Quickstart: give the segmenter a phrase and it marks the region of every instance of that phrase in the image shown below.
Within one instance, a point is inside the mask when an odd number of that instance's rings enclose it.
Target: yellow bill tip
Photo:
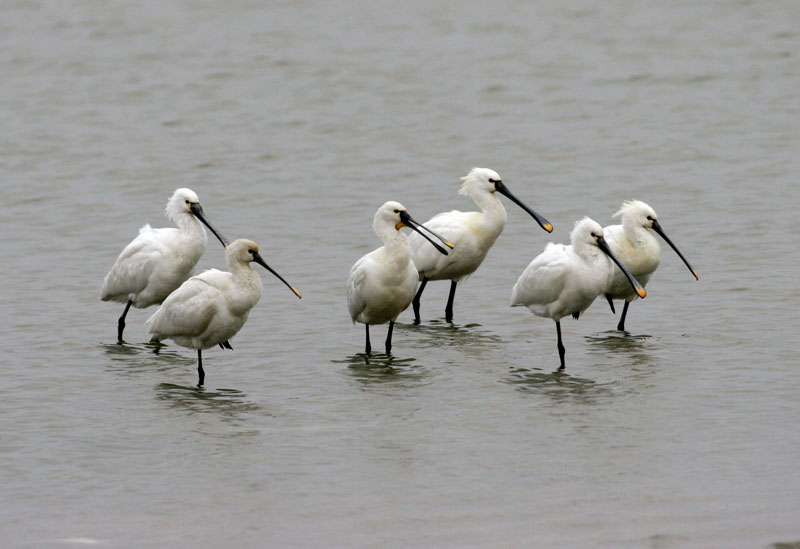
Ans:
[[[636,291],[640,298],[645,298],[647,295],[647,293],[645,289],[643,288],[637,288]]]
[[[298,298],[302,298],[302,296],[300,292],[295,288],[292,285],[290,288],[293,292]]]
[[[454,244],[448,241],[445,241],[444,244],[451,249],[455,248],[454,247]]]
[[[696,279],[697,280],[699,280],[699,276],[695,270],[693,269],[692,268],[692,273]]]
[[[544,229],[549,233],[551,233],[553,230],[553,226],[549,223],[548,223],[544,225]]]

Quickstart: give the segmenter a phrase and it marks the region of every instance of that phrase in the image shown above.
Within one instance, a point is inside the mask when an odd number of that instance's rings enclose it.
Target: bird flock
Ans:
[[[256,262],[282,281],[299,299],[302,295],[264,261],[255,242],[243,238],[230,243],[209,221],[194,191],[179,187],[167,202],[166,215],[177,227],[154,229],[146,224],[120,254],[103,281],[100,299],[126,304],[117,324],[117,341],[122,345],[126,317],[131,306],[138,308],[161,305],[146,321],[153,345],[171,338],[177,345],[197,350],[198,388],[205,382],[201,351],[215,346],[232,350],[231,342],[262,295],[262,280],[250,265]],[[477,270],[505,227],[507,215],[498,193],[522,208],[549,234],[554,226],[510,192],[496,171],[474,167],[463,179],[459,193],[473,200],[481,211],[451,211],[438,214],[423,224],[416,222],[401,203],[389,200],[375,212],[372,229],[384,245],[362,256],[350,269],[346,285],[347,305],[352,321],[365,324],[365,355],[371,355],[370,326],[389,323],[384,351],[391,353],[393,327],[399,315],[413,304],[414,324],[420,324],[420,300],[428,281],[450,280],[450,290],[444,320],[452,322],[456,286]],[[527,306],[533,314],[554,320],[561,371],[566,367],[560,320],[568,315],[578,319],[601,294],[615,314],[614,300],[625,301],[617,329],[623,332],[630,302],[647,296],[645,287],[660,261],[660,244],[653,234],[658,234],[678,255],[697,280],[697,273],[664,231],[653,208],[641,201],[625,201],[615,215],[622,223],[605,227],[588,217],[576,221],[568,245],[549,243],[526,267],[512,288],[510,306]],[[197,276],[189,276],[207,247],[206,226],[224,246],[228,272],[210,268]],[[400,230],[405,227],[413,230],[408,237]]]

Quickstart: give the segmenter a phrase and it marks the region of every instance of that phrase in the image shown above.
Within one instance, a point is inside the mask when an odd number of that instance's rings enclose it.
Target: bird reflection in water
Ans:
[[[429,371],[426,367],[416,363],[417,359],[412,357],[406,358],[399,358],[392,355],[382,354],[375,354],[367,355],[362,352],[348,357],[342,360],[333,360],[332,363],[348,365],[344,372],[365,386],[369,386],[389,388],[407,388],[420,385],[424,383]]]

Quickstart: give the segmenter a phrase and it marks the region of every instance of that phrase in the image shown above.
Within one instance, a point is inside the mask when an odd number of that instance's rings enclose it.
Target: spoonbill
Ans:
[[[226,246],[226,261],[229,272],[210,269],[189,279],[167,297],[159,308],[146,322],[153,342],[171,338],[179,345],[197,350],[199,387],[203,386],[205,374],[202,364],[202,350],[218,345],[231,349],[229,341],[242,327],[246,321],[250,310],[260,299],[262,292],[262,282],[258,274],[251,268],[250,263],[255,261],[284,282],[299,299],[302,295],[266,263],[259,253],[258,245],[250,239],[239,239]]]
[[[684,262],[697,281],[699,276],[684,256],[667,236],[660,225],[655,211],[647,204],[638,200],[624,201],[619,211],[613,217],[621,217],[622,224],[606,226],[604,230],[609,247],[622,263],[644,287],[660,263],[660,245],[649,229],[651,229],[662,237]],[[613,299],[623,299],[625,303],[617,329],[623,332],[629,304],[637,297],[626,282],[620,271],[616,271],[612,280],[604,292],[612,311],[615,312]]]
[[[104,279],[101,291],[101,300],[127,303],[118,323],[118,341],[122,343],[126,316],[131,306],[142,309],[160,303],[187,279],[206,248],[207,234],[200,222],[206,225],[225,247],[228,242],[211,224],[205,215],[196,193],[187,188],[179,188],[174,191],[166,206],[166,217],[175,223],[177,228],[152,229],[148,223],[140,229],[138,236],[125,247]]]
[[[409,235],[413,261],[418,271],[421,284],[413,300],[414,322],[420,323],[420,298],[429,280],[451,280],[450,291],[445,311],[446,322],[453,322],[453,303],[457,284],[476,271],[503,230],[507,219],[506,209],[494,193],[498,192],[511,200],[532,216],[545,231],[552,232],[553,228],[551,224],[513,195],[495,171],[485,168],[473,168],[463,179],[459,193],[472,199],[482,212],[463,212],[455,210],[438,214],[424,224],[454,244],[454,252],[444,257],[428,247],[418,235]]]
[[[617,259],[605,241],[602,227],[594,220],[586,217],[577,222],[570,234],[571,245],[548,243],[543,252],[532,260],[513,286],[510,306],[527,306],[535,315],[550,318],[555,321],[557,332],[560,369],[565,369],[565,349],[562,342],[560,319],[571,314],[576,320],[607,287],[614,275],[615,268],[612,262],[616,263],[638,296],[644,299],[646,291]]]
[[[406,236],[399,231],[403,227],[408,227],[420,234],[442,255],[447,255],[448,251],[425,235],[420,229],[426,230],[452,250],[453,245],[414,220],[403,205],[393,200],[382,205],[373,216],[373,231],[385,245],[361,257],[351,268],[347,283],[347,304],[353,322],[365,323],[366,331],[366,344],[365,351],[368,356],[371,352],[369,326],[389,322],[388,332],[385,344],[386,353],[390,354],[392,333],[395,320],[410,304],[418,283],[418,273],[411,259],[411,250]]]

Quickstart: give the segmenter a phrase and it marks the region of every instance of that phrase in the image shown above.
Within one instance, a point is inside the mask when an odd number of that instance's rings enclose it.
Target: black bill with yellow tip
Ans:
[[[682,254],[674,244],[667,236],[664,232],[658,220],[654,219],[652,222],[652,227],[654,231],[662,237],[677,254],[681,258],[695,278],[699,281],[699,277],[697,273],[692,267],[686,258]]]
[[[553,226],[548,221],[526,205],[512,194],[502,181],[495,181],[495,189],[520,207],[533,217],[542,228],[548,232],[553,232]]]
[[[210,222],[205,216],[202,206],[198,203],[191,203],[190,208],[191,212],[204,224],[208,227],[213,234],[219,239],[223,246],[223,247],[227,247],[230,242],[220,233],[214,228]]]
[[[253,256],[254,261],[261,265],[274,275],[286,285],[298,298],[302,297],[299,291],[297,290],[282,277],[274,270],[268,266],[259,253],[255,252]]]
[[[453,250],[453,244],[449,242],[442,237],[416,221],[409,215],[407,211],[401,211],[399,215],[401,220],[395,227],[399,230],[402,226],[407,226],[418,233],[432,244],[438,251],[444,255],[448,255],[448,251],[446,249],[435,242],[419,229],[423,229],[438,239],[449,248]]]
[[[597,245],[621,270],[628,280],[640,298],[645,298],[647,294],[644,288],[622,264],[612,252],[605,239],[601,236],[597,238]]]

